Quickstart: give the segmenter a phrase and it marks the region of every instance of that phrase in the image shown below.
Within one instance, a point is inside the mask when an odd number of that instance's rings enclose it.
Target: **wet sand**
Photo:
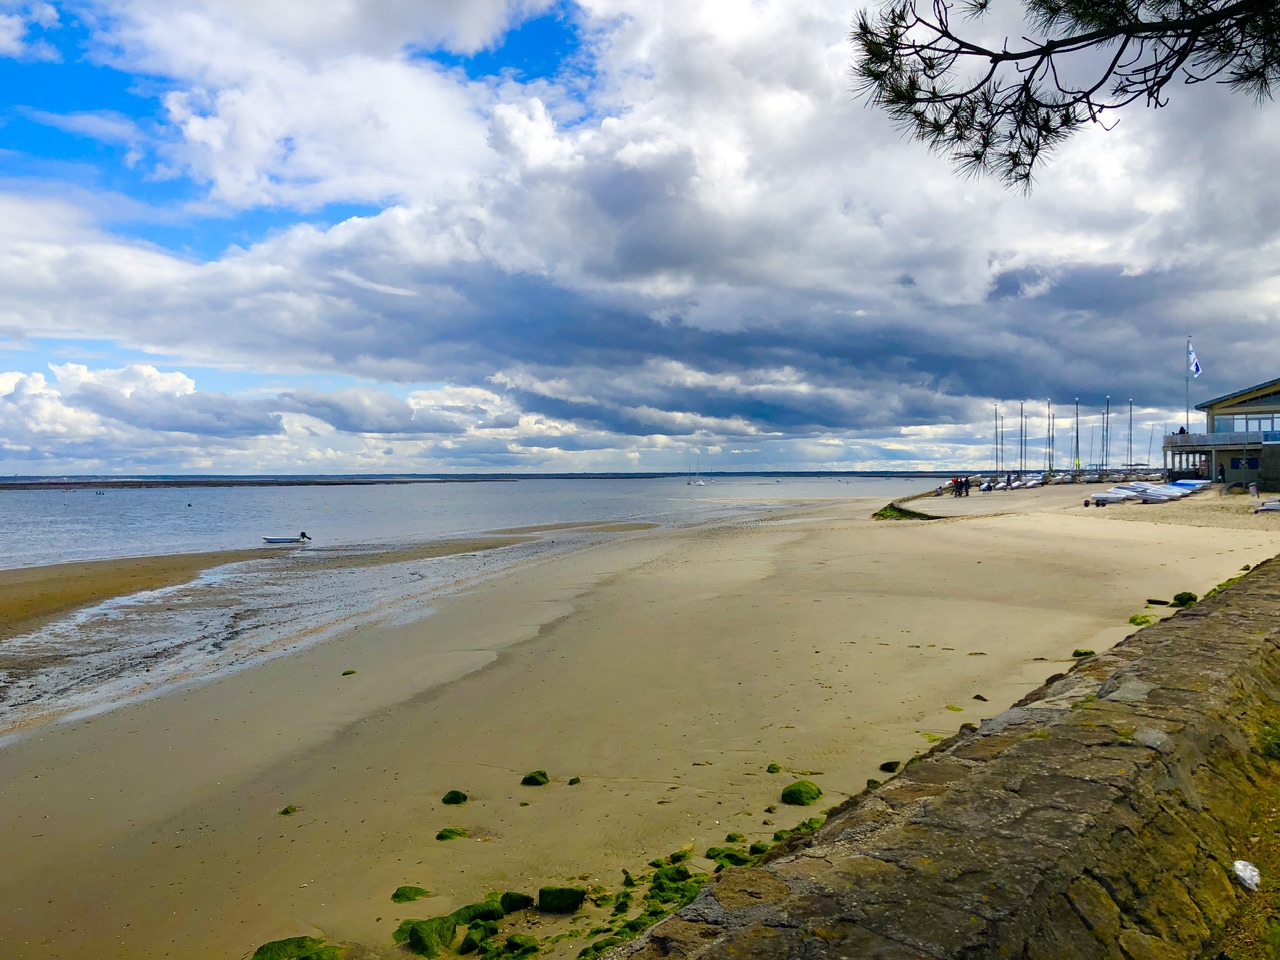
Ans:
[[[0,570],[0,641],[28,632],[60,615],[109,599],[189,582],[206,570],[229,564],[285,552],[277,547],[262,549],[67,563],[43,567]]]
[[[84,720],[45,727],[0,751],[0,842],[7,853],[0,883],[0,955],[7,957],[247,957],[263,941],[306,933],[370,946],[369,956],[400,956],[389,935],[401,918],[439,915],[492,891],[570,882],[618,888],[622,872],[691,843],[698,854],[733,830],[760,841],[814,812],[776,805],[781,788],[802,771],[824,788],[823,809],[858,791],[883,760],[904,761],[966,722],[993,715],[1069,664],[1074,648],[1102,649],[1129,634],[1146,598],[1204,591],[1275,553],[1280,517],[1248,514],[1207,496],[1177,504],[1085,510],[1070,487],[912,503],[954,518],[929,522],[869,521],[879,502],[842,501],[769,521],[671,531],[622,531],[600,546],[519,568],[438,603],[435,614],[411,625],[360,631],[202,686]],[[434,898],[395,906],[389,893],[403,883],[426,887]],[[553,777],[546,787],[521,787],[520,776],[540,767]],[[468,829],[471,838],[442,842],[434,834],[447,825]],[[450,788],[473,798],[460,808],[439,803]],[[586,941],[561,943],[552,955],[573,957]]]

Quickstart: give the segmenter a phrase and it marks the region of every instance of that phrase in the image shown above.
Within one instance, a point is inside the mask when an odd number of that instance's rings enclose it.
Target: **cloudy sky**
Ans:
[[[1043,172],[1030,198],[960,177],[852,93],[848,33],[858,0],[0,0],[0,474],[128,473],[409,472],[953,468],[990,463],[996,404],[1015,438],[1021,402],[1038,439],[1053,400],[1063,451],[1079,397],[1086,459],[1106,396],[1115,412],[1111,461],[1124,459],[1131,399],[1137,459],[1185,417],[1186,337],[1192,334],[1205,374],[1191,384],[1191,404],[1279,375],[1280,110],[1209,84],[1173,90],[1168,108],[1127,110],[1114,130],[1085,130]]]

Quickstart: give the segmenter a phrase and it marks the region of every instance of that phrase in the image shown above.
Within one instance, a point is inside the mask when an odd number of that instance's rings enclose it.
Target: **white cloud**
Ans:
[[[475,50],[547,4],[343,2],[298,18],[296,3],[100,3],[117,65],[164,80],[168,126],[158,147],[169,166],[204,183],[213,206],[309,208],[340,199],[392,204],[328,229],[299,225],[201,264],[115,238],[76,203],[0,194],[0,324],[25,338],[100,338],[186,366],[221,366],[289,376],[324,373],[398,385],[395,391],[284,389],[265,406],[174,392],[173,381],[59,373],[58,396],[104,430],[206,431],[228,450],[249,450],[254,430],[280,429],[299,459],[331,446],[354,464],[392,447],[407,462],[568,462],[717,441],[773,458],[786,442],[807,457],[834,439],[845,456],[894,460],[902,451],[872,448],[862,434],[915,425],[938,433],[913,438],[962,455],[994,398],[1131,393],[1155,404],[1179,402],[1182,382],[1152,359],[1191,331],[1225,389],[1270,377],[1276,358],[1261,335],[1280,315],[1273,263],[1280,244],[1280,189],[1272,182],[1280,114],[1214,88],[1180,91],[1167,111],[1126,113],[1115,131],[1083,130],[1048,168],[1029,200],[984,181],[964,181],[849,95],[848,7],[832,2],[586,0],[579,9],[590,79],[479,85],[406,51],[413,45]],[[79,112],[43,120],[101,139],[135,144],[139,129],[116,115]],[[24,373],[23,411],[52,388]],[[153,396],[151,421],[131,398]]]
[[[34,60],[59,60],[56,49],[42,39],[30,37],[31,27],[54,28],[60,23],[56,8],[51,3],[26,0],[0,0],[0,57]]]

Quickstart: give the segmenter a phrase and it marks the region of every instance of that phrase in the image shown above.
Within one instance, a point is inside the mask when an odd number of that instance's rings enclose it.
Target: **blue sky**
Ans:
[[[324,8],[287,0],[0,0],[0,472],[23,473],[683,470],[694,457],[707,469],[948,469],[990,460],[992,409],[1029,401],[1039,437],[1046,403],[1083,402],[1086,427],[1098,421],[1105,396],[1134,398],[1140,438],[1184,417],[1185,337],[1192,333],[1206,373],[1192,385],[1192,403],[1275,377],[1277,207],[1275,110],[1210,85],[1175,92],[1167,109],[1129,111],[1114,130],[1084,130],[1047,167],[1029,198],[958,176],[850,94],[848,24],[856,9],[825,0],[690,0],[686,2],[497,0],[390,5],[364,0]]]

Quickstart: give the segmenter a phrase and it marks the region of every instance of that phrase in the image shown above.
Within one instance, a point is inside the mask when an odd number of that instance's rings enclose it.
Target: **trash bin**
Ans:
[[[1252,482],[1248,484],[1249,489],[1249,493],[1251,497],[1256,498],[1258,497],[1258,490],[1256,482]]]

